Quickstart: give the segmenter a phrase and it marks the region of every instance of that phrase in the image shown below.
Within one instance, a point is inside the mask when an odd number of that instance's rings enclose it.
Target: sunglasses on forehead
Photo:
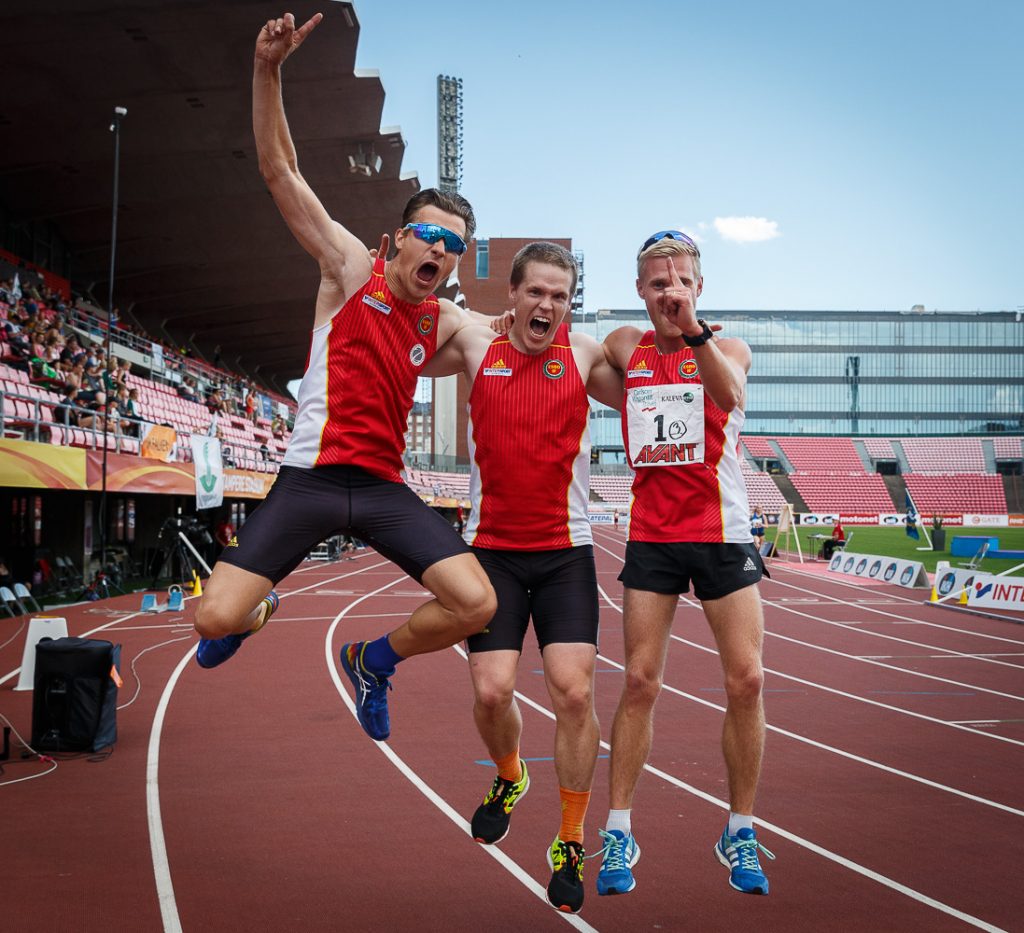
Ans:
[[[427,223],[409,223],[403,228],[412,231],[415,237],[430,244],[443,240],[447,251],[457,255],[463,255],[467,249],[467,244],[459,235],[437,224]]]
[[[682,232],[675,230],[665,230],[654,234],[645,241],[638,252],[638,256],[655,244],[665,239],[670,239],[687,244],[694,249],[698,257],[701,255],[698,247],[694,240]]]

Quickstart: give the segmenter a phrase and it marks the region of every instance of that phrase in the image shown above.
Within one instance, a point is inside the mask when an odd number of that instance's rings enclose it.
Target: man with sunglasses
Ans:
[[[195,626],[202,638],[196,658],[202,667],[215,667],[231,657],[245,639],[264,626],[279,603],[273,587],[293,571],[315,544],[338,533],[354,535],[397,564],[435,596],[388,636],[342,647],[341,666],[354,685],[359,723],[374,740],[385,740],[390,732],[386,693],[397,662],[414,655],[446,648],[483,629],[497,605],[488,578],[459,535],[402,482],[404,434],[418,376],[433,355],[468,319],[452,302],[440,301],[432,294],[451,274],[476,226],[471,206],[462,196],[426,189],[412,196],[395,237],[396,258],[386,262],[390,238],[385,234],[375,258],[350,231],[333,221],[299,172],[281,97],[281,65],[323,18],[319,13],[298,30],[290,13],[261,28],[256,45],[253,86],[254,129],[261,172],[279,210],[300,244],[319,262],[321,273],[309,359],[299,393],[299,407],[284,463],[270,494],[226,547],[212,573],[196,615]]]
[[[564,321],[576,288],[578,269],[571,252],[551,242],[532,242],[513,258],[509,292],[514,319],[507,333],[497,337],[489,327],[467,327],[458,332],[428,365],[431,376],[463,372],[470,387],[468,403],[472,509],[466,535],[498,594],[498,610],[484,631],[466,640],[474,695],[474,722],[499,773],[470,821],[473,837],[483,844],[498,844],[508,832],[512,810],[531,782],[520,754],[522,720],[514,694],[518,664],[531,618],[541,651],[544,676],[555,714],[555,764],[561,807],[560,828],[547,853],[552,875],[547,891],[549,903],[564,912],[577,912],[583,905],[584,818],[588,806],[600,737],[592,696],[598,631],[598,592],[588,511],[590,447],[588,394],[617,409],[622,401],[622,378],[609,364],[601,346],[590,336],[570,331]]]
[[[628,544],[621,579],[624,585],[625,683],[612,728],[610,814],[603,835],[606,844],[597,881],[599,894],[623,894],[636,887],[632,870],[641,853],[631,829],[631,801],[652,744],[654,707],[664,675],[670,632],[680,596],[692,585],[715,639],[724,674],[727,703],[722,741],[730,796],[729,822],[713,851],[730,872],[730,886],[742,892],[767,895],[769,884],[759,864],[758,849],[773,857],[757,842],[752,815],[764,744],[761,649],[764,620],[757,586],[765,569],[751,538],[747,498],[737,453],[744,412],[746,377],[752,361],[748,345],[736,338],[717,339],[695,310],[702,287],[699,248],[680,231],[661,231],[644,242],[637,257],[637,286],[653,329],[619,328],[604,343],[611,363],[625,378],[622,426],[628,460],[635,473]]]

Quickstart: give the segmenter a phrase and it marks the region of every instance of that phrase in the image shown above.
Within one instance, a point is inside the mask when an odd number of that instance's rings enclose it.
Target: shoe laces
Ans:
[[[556,841],[555,852],[552,859],[555,865],[555,873],[565,873],[567,869],[569,874],[582,877],[583,862],[588,858],[582,845],[574,842],[566,842],[560,839]]]
[[[761,871],[758,856],[758,850],[762,851],[771,861],[775,859],[774,854],[754,838],[745,840],[732,837],[729,841],[736,851],[740,869],[746,871]]]
[[[603,856],[602,870],[625,870],[625,849],[629,836],[620,839],[612,833],[604,830],[599,830],[599,834],[605,841],[605,845],[600,851],[589,857]]]

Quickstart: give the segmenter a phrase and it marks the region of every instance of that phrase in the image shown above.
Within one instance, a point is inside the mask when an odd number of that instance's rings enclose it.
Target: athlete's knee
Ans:
[[[496,682],[475,685],[475,701],[478,708],[489,716],[502,713],[511,708],[514,696],[514,687]]]
[[[211,639],[217,639],[234,632],[241,620],[237,607],[227,602],[204,595],[200,600],[194,619],[194,629],[202,638]]]
[[[660,693],[662,685],[661,679],[654,671],[642,668],[628,668],[625,674],[624,697],[630,705],[653,707]]]
[[[581,721],[586,719],[593,714],[593,691],[591,683],[586,680],[581,680],[553,690],[553,699],[556,715],[565,719]]]
[[[471,581],[461,588],[456,598],[450,601],[449,609],[452,613],[465,637],[482,632],[493,618],[497,608],[497,601],[494,591],[489,582],[485,579]]]
[[[752,664],[727,674],[725,681],[725,688],[728,701],[732,704],[741,705],[753,705],[760,701],[763,692],[764,676],[760,665]]]

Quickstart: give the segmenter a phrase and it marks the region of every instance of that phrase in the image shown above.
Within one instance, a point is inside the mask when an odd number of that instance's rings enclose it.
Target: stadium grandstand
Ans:
[[[4,111],[23,142],[0,157],[0,410],[3,462],[0,509],[15,519],[3,547],[19,578],[29,580],[62,555],[88,579],[109,544],[128,567],[145,570],[164,548],[159,531],[176,513],[194,511],[193,438],[220,437],[225,476],[225,504],[205,521],[244,521],[246,506],[265,495],[281,464],[296,406],[285,387],[303,371],[317,270],[280,221],[259,174],[249,119],[249,89],[227,76],[249,72],[248,48],[222,45],[218,36],[251,32],[251,11],[243,4],[211,6],[204,31],[189,31],[195,48],[187,85],[169,83],[158,62],[193,14],[168,3],[114,31],[97,5],[84,4],[47,37],[46,54],[22,42],[4,47],[11,69],[30,78]],[[772,518],[790,505],[795,513],[863,517],[901,515],[908,491],[924,516],[1003,515],[1023,512],[1024,330],[1019,312],[930,312],[917,307],[909,311],[706,311],[707,316],[752,345],[753,357],[740,455],[749,498]],[[342,3],[291,71],[304,96],[288,112],[306,179],[363,242],[375,243],[420,185],[414,173],[403,171],[401,131],[380,126],[384,92],[378,76],[354,68],[359,27],[352,4]],[[436,450],[439,425],[465,425],[457,391],[444,398],[418,402],[410,419],[407,481],[422,498],[445,510],[469,506],[469,468],[464,447]],[[89,100],[117,100],[127,107],[121,157],[126,182],[119,200],[120,239],[112,301],[108,301],[109,275],[110,212],[98,208],[112,193],[108,108],[77,105],[78,59],[84,47],[124,63],[116,75],[98,74]],[[628,511],[631,475],[625,463],[618,414],[595,404],[590,427],[595,452],[589,495],[594,511]],[[462,290],[471,298],[486,283],[505,282],[504,269],[519,241],[494,239],[472,243]],[[585,311],[577,300],[572,325],[600,339],[622,324],[648,326],[642,309]],[[54,157],[47,135],[29,132],[42,111],[79,143],[74,163]],[[353,164],[370,171],[338,172],[339,153]],[[196,158],[188,140],[205,139],[205,158]],[[345,124],[321,116],[343,105]],[[110,501],[101,517],[103,488]]]

